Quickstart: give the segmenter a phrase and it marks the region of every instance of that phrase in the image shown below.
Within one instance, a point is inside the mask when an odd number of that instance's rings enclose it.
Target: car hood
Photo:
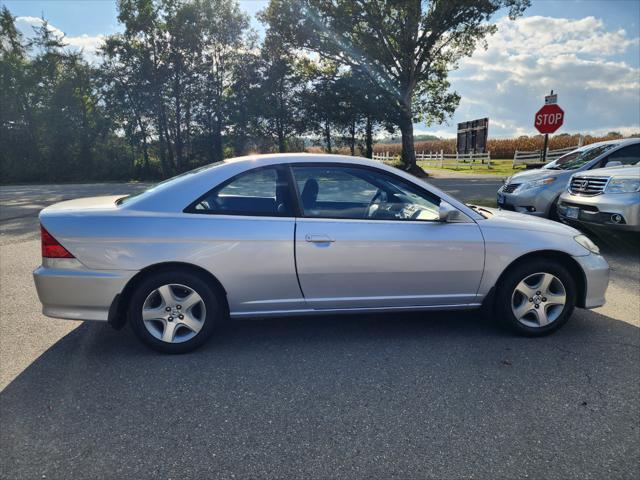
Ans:
[[[511,228],[521,230],[527,230],[539,233],[547,233],[573,237],[581,234],[579,231],[567,225],[554,221],[529,215],[514,212],[495,208],[486,208],[482,208],[490,212],[491,216],[484,221],[479,222],[480,227],[486,222],[488,226],[498,226],[502,228]]]
[[[618,177],[640,177],[640,166],[633,165],[631,166],[620,166],[605,168],[596,169],[580,174],[580,177],[597,177],[601,176]]]
[[[557,177],[569,174],[570,171],[559,170],[541,169],[534,169],[517,173],[510,177],[509,183],[521,183],[538,180],[544,178]]]

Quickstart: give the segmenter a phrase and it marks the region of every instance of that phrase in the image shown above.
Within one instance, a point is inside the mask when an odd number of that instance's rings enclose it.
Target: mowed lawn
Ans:
[[[458,164],[454,161],[446,161],[442,167],[438,166],[433,166],[435,162],[417,161],[418,165],[424,170],[436,170],[489,175],[503,177],[507,177],[516,173],[524,170],[524,166],[519,166],[515,169],[513,168],[512,159],[492,159],[490,165],[479,163],[481,162],[469,163],[462,163]],[[390,165],[400,167],[399,159],[386,162]]]
[[[518,172],[524,170],[524,166],[518,166],[515,170],[513,167],[512,159],[492,159],[490,165],[482,164],[478,162],[465,164],[465,163],[456,164],[455,162],[445,162],[443,167],[433,167],[433,163],[418,161],[418,165],[425,170],[438,170],[451,171],[463,173],[467,173],[482,174],[506,177]]]

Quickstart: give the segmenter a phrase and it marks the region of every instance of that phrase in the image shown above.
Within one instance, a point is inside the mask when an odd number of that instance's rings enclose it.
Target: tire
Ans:
[[[161,271],[146,278],[135,288],[129,303],[128,318],[134,332],[141,342],[153,349],[162,353],[173,354],[187,353],[201,346],[213,333],[217,324],[221,323],[227,315],[224,300],[216,289],[212,288],[202,276],[187,270]]]
[[[567,269],[560,264],[551,260],[542,259],[528,261],[516,266],[505,273],[498,286],[495,306],[495,310],[501,320],[514,331],[524,336],[541,336],[554,332],[566,323],[572,315],[576,301],[576,286],[575,281]]]
[[[559,198],[558,196],[551,205],[548,213],[547,218],[554,221],[560,221],[560,218],[557,210]]]

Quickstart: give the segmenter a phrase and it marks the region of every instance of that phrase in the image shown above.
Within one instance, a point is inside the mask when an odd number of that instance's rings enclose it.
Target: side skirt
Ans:
[[[411,311],[431,311],[454,310],[471,310],[481,308],[482,303],[472,303],[468,304],[441,305],[433,306],[412,306],[390,307],[357,308],[341,309],[310,309],[288,310],[264,311],[242,312],[230,312],[231,318],[258,318],[288,316],[297,316],[339,314],[385,313],[386,312]]]

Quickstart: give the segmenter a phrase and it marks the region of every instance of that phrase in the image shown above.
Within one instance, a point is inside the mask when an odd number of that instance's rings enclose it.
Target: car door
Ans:
[[[303,310],[307,307],[301,293],[296,275],[293,246],[295,225],[294,198],[290,189],[289,170],[284,166],[276,165],[255,168],[242,172],[219,185],[201,197],[186,209],[190,222],[184,229],[188,229],[192,241],[188,255],[191,262],[202,266],[214,274],[226,289],[231,316],[270,314],[276,312]]]
[[[292,169],[302,215],[296,222],[295,244],[297,273],[306,302],[314,309],[332,309],[467,305],[477,303],[476,294],[484,267],[484,242],[477,223],[463,215],[465,220],[453,223],[438,222],[439,197],[397,176],[369,167],[335,164],[293,164]]]

